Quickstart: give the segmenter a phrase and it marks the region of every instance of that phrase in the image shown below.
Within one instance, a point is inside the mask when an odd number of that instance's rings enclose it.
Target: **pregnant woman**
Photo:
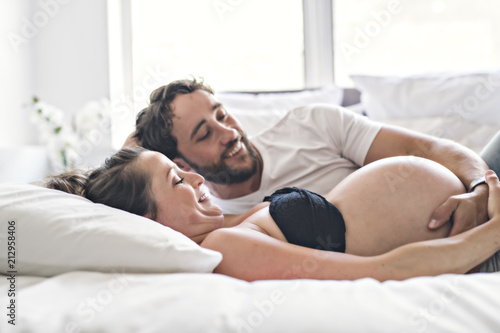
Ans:
[[[426,225],[433,211],[450,196],[464,192],[463,184],[447,169],[432,161],[415,157],[396,157],[374,162],[353,173],[338,185],[324,198],[309,191],[293,188],[285,188],[265,198],[265,201],[244,214],[223,216],[219,207],[212,203],[203,185],[204,179],[199,174],[182,171],[164,155],[141,148],[122,149],[106,161],[104,165],[88,173],[71,173],[54,177],[47,183],[48,187],[82,195],[97,203],[101,203],[152,219],[184,234],[202,246],[222,253],[223,259],[214,272],[248,280],[303,278],[324,279],[353,279],[371,277],[381,281],[447,273],[467,273],[488,259],[482,270],[496,270],[500,247],[500,201],[498,179],[492,171],[486,176],[490,187],[489,222],[462,234],[446,238],[451,227],[450,223],[435,231],[430,231]]]

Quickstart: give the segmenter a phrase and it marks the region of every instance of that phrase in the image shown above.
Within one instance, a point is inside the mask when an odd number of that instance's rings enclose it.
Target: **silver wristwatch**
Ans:
[[[471,182],[470,187],[469,193],[474,191],[474,189],[478,186],[483,184],[487,184],[485,178],[486,177],[481,177],[476,179]]]

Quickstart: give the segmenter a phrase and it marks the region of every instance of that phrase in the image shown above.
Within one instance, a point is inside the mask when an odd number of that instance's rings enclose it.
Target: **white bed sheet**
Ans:
[[[186,273],[172,274],[120,274],[85,272],[65,273],[51,278],[17,277],[17,327],[8,325],[4,314],[0,326],[0,332],[194,332],[358,332],[465,332],[500,332],[500,273],[464,275],[444,275],[437,277],[424,277],[381,283],[369,278],[355,281],[326,281],[304,280],[247,282],[215,274]],[[6,305],[8,284],[3,277],[0,283],[0,304]]]

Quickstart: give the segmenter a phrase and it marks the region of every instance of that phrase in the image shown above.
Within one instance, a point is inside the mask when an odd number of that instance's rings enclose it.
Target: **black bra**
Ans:
[[[345,224],[341,212],[332,204],[323,197],[310,191],[293,187],[287,187],[274,192],[272,195],[264,197],[264,201],[270,201],[269,212],[276,223],[283,233],[289,243],[311,248],[339,252],[345,252]]]

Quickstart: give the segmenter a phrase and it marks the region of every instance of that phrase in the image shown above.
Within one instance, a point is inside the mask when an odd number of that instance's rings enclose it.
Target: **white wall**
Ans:
[[[22,107],[23,103],[29,102],[30,98],[34,91],[33,58],[33,47],[32,43],[21,44],[14,47],[9,40],[10,33],[20,34],[21,18],[28,17],[31,11],[31,6],[29,1],[22,1],[0,0],[0,74],[0,118],[0,146],[19,144],[28,144],[35,143],[36,137],[32,127],[27,122],[26,110]]]
[[[0,44],[0,69],[3,74],[0,78],[0,146],[37,144],[37,130],[29,121],[27,112],[23,105],[29,102],[34,95],[68,113],[68,116],[82,107],[89,101],[105,97],[109,99],[109,90],[106,1],[102,0],[0,0],[0,32],[2,36]],[[12,43],[13,38],[19,42]]]
[[[34,73],[36,94],[43,100],[69,112],[75,112],[87,102],[91,100],[109,96],[107,32],[107,22],[106,1],[100,0],[64,0],[67,4],[62,5],[46,27],[41,30],[35,41]],[[50,0],[56,4],[56,0]],[[34,11],[42,9],[38,7]]]
[[[71,115],[83,107],[87,102],[109,97],[109,83],[107,31],[107,1],[100,0],[0,0],[0,100],[0,183],[15,181],[25,182],[37,180],[53,172],[50,166],[47,149],[39,144],[38,128],[30,122],[30,115],[26,107],[34,96],[65,111],[67,120],[71,120]],[[112,150],[102,146],[95,146],[84,157],[85,166],[99,165]]]

